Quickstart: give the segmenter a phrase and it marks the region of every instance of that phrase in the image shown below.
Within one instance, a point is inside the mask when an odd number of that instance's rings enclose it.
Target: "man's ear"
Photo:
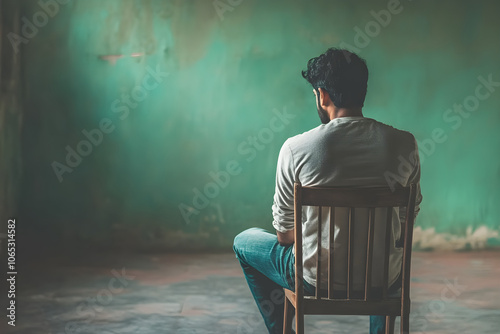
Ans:
[[[324,109],[330,105],[331,104],[331,100],[327,91],[322,88],[318,88],[318,90],[320,94],[320,104],[323,109]]]

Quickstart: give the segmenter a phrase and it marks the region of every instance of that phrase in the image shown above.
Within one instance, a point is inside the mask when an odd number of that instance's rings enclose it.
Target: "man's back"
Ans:
[[[273,207],[273,225],[278,231],[283,232],[293,229],[293,184],[297,176],[304,186],[393,186],[392,182],[397,182],[403,186],[419,181],[420,173],[416,143],[413,135],[368,118],[360,117],[339,117],[304,133],[288,139],[281,149],[277,167],[276,188]],[[305,208],[303,216],[303,243],[304,279],[312,285],[316,285],[317,229],[317,208]],[[336,264],[335,281],[338,289],[345,285],[347,226],[347,209],[336,209],[335,244],[336,253],[334,260]],[[354,254],[355,266],[361,271],[355,271],[354,288],[363,284],[364,255],[366,251],[366,225],[361,221],[367,221],[368,209],[357,209],[354,223],[355,247]],[[385,210],[377,210],[375,222],[375,239],[374,286],[380,286],[382,277],[380,260],[385,242],[384,238]],[[395,208],[393,214],[393,234],[390,241],[391,249],[389,284],[393,283],[399,274],[401,262],[401,250],[395,247],[395,240],[400,236],[399,210]],[[326,265],[328,250],[328,233],[329,211],[324,208],[322,228],[324,260]],[[420,190],[418,188],[417,205],[421,202]]]
[[[295,258],[292,245],[295,241],[294,230],[294,182],[298,180],[305,186],[384,186],[395,187],[399,183],[402,187],[414,182],[417,186],[416,214],[422,198],[419,187],[420,169],[416,141],[412,135],[363,116],[364,101],[368,90],[368,68],[364,59],[346,49],[330,48],[325,52],[310,59],[301,74],[310,84],[316,100],[316,109],[322,125],[300,135],[287,139],[279,154],[276,177],[276,188],[273,207],[273,225],[277,233],[274,235],[262,229],[248,229],[235,236],[233,248],[245,274],[246,279],[270,333],[283,333],[284,307],[276,307],[274,312],[268,312],[267,305],[277,289],[284,288],[293,290],[296,282],[293,272]],[[322,251],[325,268],[328,257],[329,209],[324,207],[322,224],[317,223],[318,208],[304,207],[302,218],[304,292],[313,294],[316,286],[317,228],[322,227]],[[383,275],[381,257],[386,245],[390,245],[389,274],[389,284],[395,283],[400,271],[401,251],[395,247],[401,228],[399,219],[404,211],[394,207],[392,215],[392,235],[389,240],[385,240],[386,210],[382,208],[375,211],[374,248],[372,286],[381,286]],[[336,208],[335,215],[334,289],[344,289],[346,280],[346,250],[348,235],[347,208]],[[368,208],[357,208],[354,217],[354,290],[358,290],[364,282],[365,255],[367,246],[366,223],[362,224],[361,220],[367,220]],[[370,334],[385,333],[386,319],[385,315],[370,315]]]

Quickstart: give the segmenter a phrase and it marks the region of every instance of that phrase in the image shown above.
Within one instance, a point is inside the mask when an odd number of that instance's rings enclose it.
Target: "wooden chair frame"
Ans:
[[[296,334],[304,334],[304,315],[309,314],[366,315],[386,315],[386,334],[394,334],[394,322],[396,316],[401,316],[401,333],[409,333],[410,293],[410,273],[414,217],[416,193],[416,187],[413,183],[408,187],[392,190],[387,187],[373,187],[369,188],[351,187],[303,187],[300,182],[295,182],[294,188],[295,260],[295,293],[285,288],[285,301],[284,334],[291,334],[293,317],[295,313]],[[304,296],[303,277],[302,234],[302,206],[320,207],[318,221],[322,220],[321,215],[322,207],[330,207],[330,211],[327,297],[321,296],[321,283],[319,279],[315,296]],[[401,273],[401,297],[388,297],[388,276],[390,244],[385,241],[384,258],[384,266],[382,295],[375,297],[371,292],[372,261],[374,232],[375,208],[387,207],[387,218],[385,236],[387,241],[392,231],[392,207],[406,207],[406,220],[402,224],[401,235],[403,239],[403,255]],[[334,298],[333,279],[334,266],[333,258],[334,211],[336,207],[345,207],[349,208],[347,257],[346,298]],[[367,247],[367,256],[365,274],[364,297],[354,296],[352,289],[353,272],[354,208],[369,208]],[[317,254],[317,277],[321,277],[321,252]],[[321,229],[318,225],[318,249],[321,249]]]

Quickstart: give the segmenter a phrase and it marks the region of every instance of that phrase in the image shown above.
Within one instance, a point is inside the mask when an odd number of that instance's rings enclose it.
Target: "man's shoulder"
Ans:
[[[304,132],[288,138],[285,142],[285,146],[286,145],[293,147],[293,146],[304,142],[305,141],[309,141],[313,138],[320,136],[324,129],[325,125],[321,123],[321,125]]]
[[[372,121],[389,133],[396,137],[400,137],[402,139],[411,140],[409,141],[414,141],[415,139],[414,135],[410,132],[405,130],[400,129],[382,122],[377,120],[371,119]]]

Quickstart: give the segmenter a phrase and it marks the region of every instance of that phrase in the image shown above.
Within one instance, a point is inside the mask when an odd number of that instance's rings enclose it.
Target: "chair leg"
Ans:
[[[298,306],[295,310],[295,314],[296,330],[296,334],[304,334],[304,313],[299,311],[299,307]]]
[[[293,305],[287,297],[285,297],[284,314],[283,334],[291,334],[292,332],[292,326],[294,311]]]
[[[394,334],[395,324],[395,316],[386,316],[386,322],[385,329],[386,327],[385,333],[388,334]]]
[[[409,334],[409,313],[403,313],[401,317],[401,334]]]

